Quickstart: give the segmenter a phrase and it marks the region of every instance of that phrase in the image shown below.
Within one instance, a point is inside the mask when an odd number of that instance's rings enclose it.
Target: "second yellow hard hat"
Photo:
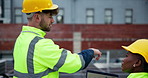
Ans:
[[[142,55],[145,59],[148,64],[148,39],[140,39],[136,41],[135,42],[128,46],[122,46],[125,50],[130,51],[130,52]]]

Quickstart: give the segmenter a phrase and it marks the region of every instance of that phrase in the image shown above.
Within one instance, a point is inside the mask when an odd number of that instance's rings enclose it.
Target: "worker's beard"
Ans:
[[[40,29],[44,31],[49,32],[51,27],[51,25],[45,22],[45,21],[42,17],[42,19],[39,25],[40,25]]]

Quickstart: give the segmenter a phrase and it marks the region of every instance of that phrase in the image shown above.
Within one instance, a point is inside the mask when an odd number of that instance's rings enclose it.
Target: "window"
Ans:
[[[90,8],[88,9],[86,9],[86,23],[89,24],[93,24],[94,22],[94,9]]]
[[[113,20],[113,16],[112,9],[105,9],[105,24],[112,24]]]
[[[59,12],[56,18],[57,23],[59,23],[63,24],[64,22],[64,10],[65,9],[61,8],[60,7]]]
[[[0,18],[2,14],[2,9],[0,5]]]
[[[125,14],[125,24],[132,24],[133,20],[133,10],[131,9],[126,9]]]
[[[4,13],[4,0],[0,0],[0,23],[5,23],[4,20],[5,22]]]
[[[21,23],[23,22],[22,19],[22,15],[21,8],[16,8],[15,11],[15,23],[18,23],[16,24]]]
[[[4,18],[4,0],[0,0],[0,17],[3,18]]]

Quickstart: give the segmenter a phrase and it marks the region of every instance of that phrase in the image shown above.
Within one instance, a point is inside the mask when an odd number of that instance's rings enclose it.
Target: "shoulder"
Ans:
[[[148,78],[148,73],[144,72],[141,72],[137,73],[132,73],[126,78]]]
[[[35,47],[37,48],[44,49],[46,48],[47,50],[47,48],[50,49],[48,48],[53,49],[59,49],[59,46],[56,44],[50,39],[43,38],[41,39],[37,42]]]
[[[53,40],[51,39],[41,38],[43,39],[40,39],[38,43],[47,44],[54,44]]]

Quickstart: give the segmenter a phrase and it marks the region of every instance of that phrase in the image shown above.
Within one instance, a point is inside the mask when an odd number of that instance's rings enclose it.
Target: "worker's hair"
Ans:
[[[142,63],[141,67],[142,67],[144,71],[142,72],[148,72],[148,64],[143,56],[139,54],[134,54],[138,56],[138,59],[142,61]]]
[[[26,13],[27,17],[28,20],[32,19],[32,16],[37,13],[41,14],[39,13],[46,13],[44,14],[50,13],[50,15],[54,16],[58,14],[59,11],[58,7],[57,9],[51,10],[42,10],[42,12],[36,12],[30,13]]]
[[[57,15],[59,11],[58,7],[57,9],[51,10],[43,10],[42,13],[49,13],[53,16]]]

